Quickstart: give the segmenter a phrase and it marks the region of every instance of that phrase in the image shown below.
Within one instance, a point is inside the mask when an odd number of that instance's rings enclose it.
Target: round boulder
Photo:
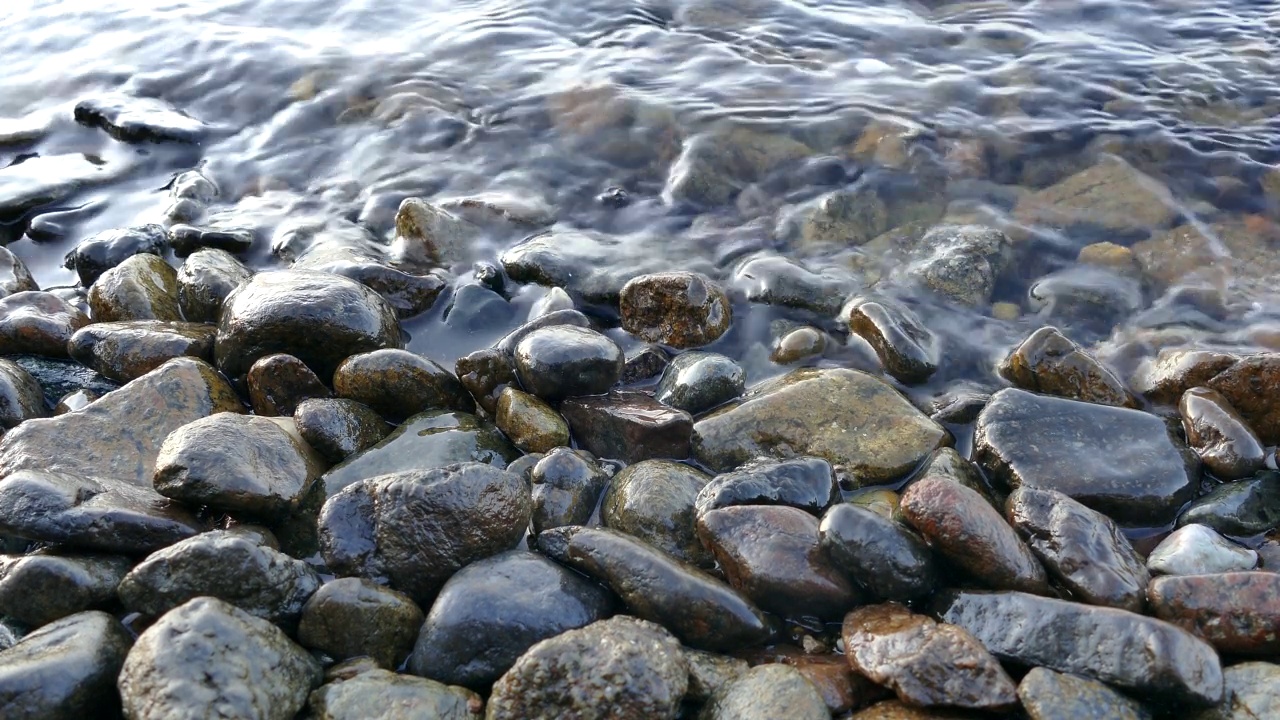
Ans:
[[[640,276],[630,281],[622,288],[620,302],[622,327],[628,332],[644,340],[681,348],[698,347],[712,343],[727,331],[732,322],[732,307],[724,290],[704,274],[690,272],[668,272]]]

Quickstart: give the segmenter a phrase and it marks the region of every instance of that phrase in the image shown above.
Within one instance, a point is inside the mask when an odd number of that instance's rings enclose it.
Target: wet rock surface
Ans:
[[[1147,567],[1152,574],[1181,575],[1199,575],[1251,570],[1258,564],[1259,556],[1258,552],[1233,543],[1206,526],[1192,523],[1179,528],[1159,543],[1147,557]]]
[[[0,614],[31,628],[38,628],[60,619],[83,611],[102,608],[115,600],[117,586],[132,565],[127,558],[108,555],[57,555],[44,553],[22,556],[0,556]]]
[[[132,256],[102,274],[89,289],[88,300],[91,313],[95,321],[155,320],[174,321],[183,320],[178,300],[177,272],[161,258],[150,253]]]
[[[600,517],[603,525],[635,537],[681,561],[704,567],[713,566],[711,554],[703,545],[695,531],[695,501],[710,477],[691,466],[664,460],[647,460],[629,466],[615,475],[606,490],[601,504]]]
[[[0,709],[5,717],[62,720],[107,715],[118,711],[120,701],[115,692],[115,681],[131,645],[129,633],[119,621],[104,612],[92,611],[73,615],[36,630],[11,647],[0,652]]]
[[[821,720],[830,717],[826,704],[816,688],[797,669],[781,664],[766,664],[751,669],[723,686],[704,707],[698,718],[706,720],[728,720],[733,717],[748,720],[762,720],[775,717],[787,717],[796,720]]]
[[[302,608],[296,638],[303,647],[319,651],[338,661],[361,657],[372,658],[381,668],[394,669],[407,657],[422,626],[424,612],[407,596],[363,578],[337,578],[326,583],[313,593]]]
[[[656,458],[684,459],[690,457],[690,440],[693,430],[693,422],[689,413],[664,406],[645,393],[615,391],[605,395],[570,399],[561,404],[560,411],[569,424],[573,435],[581,446],[598,456],[632,462]]]
[[[1076,675],[1059,673],[1043,668],[1035,668],[1024,677],[1018,688],[1018,696],[1027,714],[1034,720],[1148,720],[1152,715],[1142,704],[1100,682]]]
[[[1203,638],[1225,655],[1235,655],[1271,657],[1280,651],[1280,574],[1272,572],[1232,572],[1212,575],[1158,577],[1151,581],[1148,594],[1152,608],[1156,616],[1180,626]]]
[[[841,499],[839,487],[831,464],[822,458],[810,457],[799,457],[788,460],[761,458],[755,459],[730,472],[715,476],[698,494],[696,508],[699,515],[718,508],[740,505],[782,505],[799,508],[817,516]]]
[[[750,302],[806,309],[828,315],[836,315],[848,294],[856,288],[853,278],[835,271],[824,270],[816,272],[788,258],[774,255],[764,255],[747,259],[735,269],[732,282],[733,287],[742,291]]]
[[[249,369],[246,380],[250,402],[255,414],[267,417],[292,415],[300,403],[313,398],[328,398],[332,393],[310,368],[297,358],[286,354],[274,354],[260,358]]]
[[[35,378],[22,367],[10,360],[0,359],[0,428],[10,429],[29,419],[44,417],[48,415],[43,389]]]
[[[1275,402],[1275,392],[1280,382],[1280,354],[1269,353],[1244,357],[1206,382],[1208,388],[1217,392],[1242,416],[1263,443],[1270,444],[1280,443],[1280,403]]]
[[[1202,524],[1226,536],[1241,537],[1255,535],[1280,527],[1280,473],[1273,471],[1264,471],[1251,478],[1221,485],[1202,496],[1187,506],[1177,520],[1178,525]]]
[[[1019,388],[1034,392],[1092,403],[1125,407],[1136,407],[1136,402],[1120,379],[1083,348],[1053,327],[1045,327],[1036,331],[1011,352],[999,367],[1000,374]]]
[[[132,96],[116,93],[87,98],[75,103],[74,114],[76,122],[89,127],[100,128],[112,137],[123,142],[133,143],[150,142],[199,143],[212,129],[199,120],[157,98]]]
[[[570,431],[567,422],[553,409],[534,396],[507,386],[500,395],[495,418],[495,423],[517,447],[526,452],[547,452],[554,448],[568,445],[570,441]]]
[[[1248,720],[1273,716],[1280,711],[1280,691],[1276,690],[1280,675],[1280,666],[1262,662],[1245,662],[1225,669],[1223,673],[1225,689],[1223,702],[1219,706],[1204,711],[1194,716],[1195,720]]]
[[[1257,437],[1221,394],[1202,386],[1185,391],[1179,404],[1182,426],[1189,446],[1196,451],[1207,470],[1223,480],[1234,480],[1250,476],[1264,468],[1266,452]]]
[[[373,409],[391,422],[398,422],[428,410],[454,410],[462,412],[474,412],[475,402],[454,375],[433,361],[405,350],[385,349],[350,356],[339,365],[333,376],[334,393],[339,397],[355,400]]]
[[[77,331],[69,340],[68,352],[72,358],[115,382],[126,383],[147,373],[171,359],[179,357],[193,357],[208,361],[212,359],[214,327],[203,324],[149,320],[95,323]]]
[[[610,477],[600,466],[578,451],[565,447],[552,450],[533,464],[529,474],[532,491],[533,509],[530,531],[535,535],[549,528],[588,524]]]
[[[496,414],[497,403],[503,389],[516,383],[515,366],[510,355],[497,348],[486,348],[459,358],[455,364],[455,370],[458,380],[475,399],[478,405],[491,414]]]
[[[0,354],[30,354],[54,358],[68,357],[67,343],[75,332],[89,323],[89,318],[81,309],[57,295],[48,292],[27,291],[10,294],[0,299]]]
[[[922,236],[914,252],[915,256],[905,270],[905,274],[941,296],[962,304],[973,306],[981,305],[990,301],[998,281],[1011,263],[1013,254],[1012,242],[1004,232],[991,227],[980,225],[941,225],[931,229]]]
[[[476,694],[462,688],[452,687],[426,679],[396,674],[386,670],[374,669],[359,673],[351,679],[338,679],[313,691],[309,697],[308,706],[315,720],[358,720],[375,716],[389,720],[412,720],[416,718],[437,718],[441,720],[469,720],[482,718],[483,700]]]
[[[112,229],[97,233],[79,242],[66,257],[64,263],[66,268],[76,271],[82,285],[88,288],[108,270],[119,265],[134,255],[143,254],[162,256],[168,245],[165,229],[159,225],[152,224],[133,227]]]
[[[0,248],[0,297],[27,291],[38,291],[39,287],[26,266],[21,259],[6,248]]]
[[[177,275],[179,305],[185,318],[193,322],[214,322],[218,320],[223,303],[233,290],[250,280],[253,273],[231,254],[217,249],[200,249],[188,256],[178,270]]]
[[[724,290],[707,276],[689,272],[670,272],[639,276],[622,287],[620,299],[622,329],[641,339],[682,349],[708,345],[724,334],[732,323],[732,307]]]
[[[937,371],[941,359],[938,339],[910,309],[888,300],[872,298],[854,298],[841,313],[851,332],[863,338],[875,351],[886,371],[894,378],[904,383],[924,382]]]
[[[678,355],[668,364],[654,393],[655,399],[663,404],[697,415],[739,397],[745,389],[746,374],[742,367],[728,357],[714,353],[698,352],[686,352]]]
[[[386,437],[391,427],[373,410],[355,401],[342,399],[311,399],[302,401],[294,411],[293,418],[298,431],[304,441],[330,463],[341,463],[351,456],[375,445]]]
[[[1036,395],[1013,388],[998,392],[979,416],[974,439],[974,458],[995,480],[1009,488],[1025,486],[1057,490],[1114,519],[1122,525],[1167,522],[1194,495],[1198,474],[1198,461],[1170,432],[1158,417],[1139,411]],[[1073,467],[1073,473],[1062,475],[1062,467]]]
[[[1228,353],[1209,350],[1187,350],[1171,349],[1159,353],[1154,360],[1148,362],[1133,378],[1133,389],[1154,403],[1165,405],[1177,405],[1184,393],[1191,388],[1204,385],[1211,379],[1234,364],[1239,359]]]
[[[514,348],[515,374],[524,389],[539,398],[552,402],[575,396],[596,395],[606,392],[618,381],[624,366],[624,356],[620,347],[611,339],[590,329],[568,325],[556,325],[535,330],[522,338]]]
[[[604,588],[540,555],[522,550],[512,550],[469,565],[451,578],[442,589],[418,635],[408,667],[415,674],[450,684],[478,688],[487,687],[509,670],[524,653],[539,642],[609,617],[614,599]]]
[[[819,529],[819,543],[831,563],[842,571],[856,584],[874,597],[903,602],[925,597],[938,586],[940,569],[930,549],[920,537],[906,527],[867,508],[849,502],[832,506],[823,517]]]

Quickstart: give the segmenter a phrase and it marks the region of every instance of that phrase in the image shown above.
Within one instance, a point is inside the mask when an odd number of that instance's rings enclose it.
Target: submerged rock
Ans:
[[[693,467],[666,460],[646,460],[631,465],[619,472],[609,485],[601,505],[600,518],[604,526],[629,534],[684,562],[708,568],[713,564],[710,552],[703,545],[696,534],[694,505],[700,491],[711,478]]]
[[[395,217],[396,242],[393,248],[393,255],[399,262],[422,266],[446,266],[466,260],[471,252],[471,247],[480,237],[480,228],[461,218],[420,198],[407,198],[401,202]]]
[[[1208,470],[1223,480],[1234,480],[1250,476],[1265,468],[1266,450],[1251,429],[1220,393],[1203,387],[1194,387],[1184,393],[1179,404],[1183,430],[1189,446],[1197,453]]]
[[[859,335],[872,346],[886,370],[892,377],[904,383],[923,383],[937,371],[941,358],[936,336],[908,308],[886,301],[878,301],[867,298],[854,298],[841,313],[852,334]]]
[[[1125,407],[1136,407],[1136,402],[1119,378],[1089,353],[1054,327],[1042,327],[1021,343],[1000,365],[999,374],[1023,390],[1092,403]]]
[[[1180,215],[1169,191],[1159,182],[1118,160],[1105,160],[1054,185],[1024,197],[1013,210],[1013,217],[1024,224],[1074,232],[1100,232],[1112,239],[1141,239],[1153,231],[1171,226]]]
[[[28,291],[16,293],[0,298],[0,355],[30,354],[53,358],[68,358],[68,342],[75,332],[90,322],[88,316],[77,307],[61,297],[49,292]]]
[[[1005,233],[997,229],[979,225],[941,225],[931,229],[920,238],[914,251],[914,258],[905,268],[905,274],[942,296],[964,305],[977,306],[990,302],[997,282],[1011,262],[1013,254],[1011,241]]]
[[[1181,575],[1193,575],[1212,574],[1251,570],[1257,566],[1259,558],[1257,551],[1232,543],[1210,528],[1203,525],[1193,523],[1182,527],[1172,533],[1151,551],[1147,558],[1147,567],[1152,574]]]
[[[119,621],[104,612],[90,611],[73,615],[36,630],[11,647],[0,652],[0,706],[6,718],[52,720],[78,720],[82,718],[107,716],[120,711],[114,685],[131,644],[129,633]]]
[[[664,406],[645,393],[615,391],[605,395],[574,398],[561,403],[560,410],[580,445],[599,457],[618,459],[629,462],[660,458],[681,459],[689,457],[693,422],[689,413]]]
[[[423,622],[423,612],[408,596],[363,578],[339,578],[325,583],[306,602],[302,608],[297,637],[300,644],[307,648],[319,651],[338,661],[368,656],[382,668],[395,669],[409,654]]]
[[[72,358],[114,381],[126,383],[150,372],[171,359],[179,357],[192,357],[207,361],[212,359],[214,327],[203,324],[154,320],[135,320],[115,322],[98,322],[78,330],[68,341],[68,351]]]
[[[830,271],[815,272],[786,257],[771,255],[749,258],[735,269],[732,285],[744,293],[749,302],[812,310],[833,317],[856,286],[853,276]]]
[[[644,340],[680,348],[700,347],[712,343],[727,331],[732,323],[732,307],[723,289],[704,274],[687,272],[670,272],[639,276],[623,286],[620,299],[621,323],[624,330]]]

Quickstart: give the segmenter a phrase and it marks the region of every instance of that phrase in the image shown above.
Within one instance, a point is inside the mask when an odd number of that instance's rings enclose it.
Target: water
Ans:
[[[1280,187],[1266,195],[1264,177],[1280,159],[1280,3],[1251,0],[1056,0],[952,3],[839,0],[469,0],[207,0],[137,3],[130,0],[7,0],[0,14],[0,165],[42,179],[87,178],[93,185],[10,223],[18,229],[41,211],[72,208],[66,236],[39,244],[25,236],[8,246],[30,265],[42,287],[75,283],[60,259],[78,240],[100,229],[161,220],[173,174],[198,165],[222,187],[221,206],[251,216],[267,230],[285,223],[356,221],[383,236],[402,197],[455,198],[496,191],[550,208],[560,228],[593,229],[621,239],[617,264],[657,259],[671,268],[695,267],[727,279],[737,258],[762,247],[845,273],[879,250],[797,244],[775,232],[778,221],[804,202],[864,177],[890,178],[936,219],[944,208],[1004,222],[1022,195],[1060,181],[1107,154],[1115,154],[1167,186],[1180,223],[1204,228],[1217,255],[1241,252],[1214,223],[1246,223],[1266,253],[1280,209]],[[965,378],[990,379],[990,359],[1042,322],[1053,321],[1127,368],[1164,343],[1223,345],[1240,349],[1276,345],[1276,305],[1266,271],[1245,280],[1218,278],[1212,314],[1148,284],[1129,286],[1075,265],[1081,246],[1106,239],[1129,245],[1137,238],[1031,228],[1014,272],[997,289],[995,300],[1018,305],[1017,319],[997,319],[987,306],[962,308],[915,297],[932,328],[956,340],[952,366],[934,385]],[[720,204],[693,208],[663,192],[681,149],[729,125],[798,141],[829,164],[785,165]],[[201,147],[119,143],[70,119],[76,101],[108,91],[162,99],[213,127]],[[744,359],[754,378],[782,371],[767,360],[767,345],[784,322],[832,323],[803,313],[742,307],[734,332],[717,346]],[[445,302],[408,326],[415,349],[448,362],[507,329],[456,332],[441,325]],[[1114,313],[1047,315],[1035,297],[1037,282],[1099,286],[1098,292],[1133,296]],[[471,259],[492,259],[527,233],[514,230],[487,235]],[[632,202],[622,210],[604,207],[595,198],[610,185],[626,188]],[[829,351],[827,362],[866,364],[866,351],[856,345]],[[265,237],[249,259],[258,267],[281,265]],[[895,128],[885,144],[866,144],[871,120]],[[543,291],[526,287],[513,300],[522,314]]]

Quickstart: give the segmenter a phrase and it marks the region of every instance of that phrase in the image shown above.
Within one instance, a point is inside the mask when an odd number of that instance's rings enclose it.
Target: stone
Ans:
[[[752,388],[743,399],[698,420],[693,429],[693,456],[713,471],[729,471],[760,455],[805,455],[822,457],[864,485],[888,482],[907,474],[935,449],[952,442],[946,430],[922,414],[891,386],[866,373],[845,369],[800,369]]]
[[[325,583],[308,599],[302,609],[297,635],[298,641],[303,647],[321,652],[337,661],[365,656],[373,659],[380,668],[395,670],[411,652],[424,618],[423,612],[408,596],[363,578],[338,578]]]
[[[535,643],[494,685],[485,714],[488,720],[538,720],[571,717],[608,717],[620,720],[644,720],[664,718],[674,720],[688,685],[688,673],[679,643],[662,626],[621,615]]]
[[[932,228],[923,234],[912,249],[909,261],[901,270],[902,274],[945,298],[962,305],[979,306],[990,302],[997,282],[1012,262],[1014,245],[1005,233],[995,228],[979,225],[942,225]]]
[[[575,305],[573,300],[566,291],[558,287],[552,287],[547,290],[546,294],[533,303],[529,311],[528,320],[532,321],[551,313],[561,310],[573,310]]]
[[[1275,271],[1272,249],[1277,237],[1277,226],[1257,216],[1216,217],[1210,222],[1193,221],[1158,233],[1132,246],[1136,260],[1149,284],[1158,291],[1180,286],[1207,284],[1221,287],[1229,280],[1237,291],[1250,292],[1266,288],[1268,280]]]
[[[737,398],[742,394],[745,388],[746,372],[741,366],[729,358],[715,353],[694,351],[678,354],[667,366],[653,396],[660,403],[697,415]]]
[[[837,314],[845,300],[856,288],[857,283],[851,275],[825,269],[817,273],[791,259],[776,255],[760,255],[746,259],[735,268],[731,286],[743,293],[749,302],[809,310],[828,316]]]
[[[1020,487],[1007,498],[1006,516],[1055,580],[1072,593],[1073,598],[1089,604],[1113,607],[1141,613],[1145,605],[1146,586],[1150,578],[1144,562],[1117,526],[1108,517],[1081,504],[1059,492],[1031,487]]]
[[[850,720],[972,720],[972,713],[965,713],[931,709],[927,710],[912,707],[896,700],[877,703],[850,716]]]
[[[1203,350],[1164,349],[1157,354],[1156,358],[1143,364],[1131,380],[1134,390],[1153,403],[1163,405],[1177,405],[1186,391],[1194,387],[1205,385],[1208,381],[1237,362],[1237,356],[1217,351]]]
[[[854,670],[895,692],[901,701],[917,707],[950,707],[991,711],[1010,710],[1017,706],[1016,686],[997,661],[975,637],[961,627],[938,623],[926,616],[915,614],[899,604],[865,606],[851,612],[844,618],[842,633],[847,658]]]
[[[724,686],[746,672],[749,668],[747,661],[729,656],[686,648],[683,653],[689,672],[689,685],[685,698],[686,702],[704,704]]]
[[[1032,394],[1018,389],[1005,389],[994,395],[977,420],[974,442],[974,458],[998,484],[1008,488],[1026,486],[1057,490],[1124,525],[1157,524],[1170,521],[1182,506],[1193,497],[1199,476],[1198,460],[1171,432],[1161,418],[1139,411]],[[1062,474],[1063,467],[1072,467],[1070,474]]]
[[[498,400],[503,390],[508,386],[517,383],[514,362],[508,354],[497,348],[486,348],[459,358],[455,364],[456,377],[466,390],[471,393],[478,405],[491,415],[496,414]]]
[[[327,466],[296,433],[291,421],[229,413],[218,413],[182,426],[167,437],[160,449],[153,482],[157,492],[194,507],[207,506],[214,509],[261,519],[277,519],[297,511]]]
[[[687,645],[699,649],[722,651],[758,644],[770,637],[772,630],[768,620],[756,606],[727,584],[632,537],[614,530],[578,526],[555,528],[542,532],[537,539],[538,549],[550,557],[606,585],[619,597],[629,612],[668,628]]]
[[[1063,673],[1075,673],[1166,704],[1185,707],[1208,707],[1220,702],[1223,692],[1222,669],[1213,647],[1184,630],[1166,622],[1117,609],[1091,606],[1016,592],[949,591],[935,598],[932,611],[940,620],[966,628],[1002,662],[1043,667]]]
[[[138,720],[204,718],[213,707],[226,716],[260,720],[291,720],[305,705],[309,692],[321,682],[320,664],[276,627],[216,598],[200,597],[170,611],[140,635],[125,660],[117,685],[126,716]]]
[[[68,352],[72,358],[116,382],[127,383],[157,368],[169,360],[179,357],[192,357],[207,361],[212,359],[214,327],[203,324],[157,320],[132,320],[134,321],[100,322],[84,327],[74,333],[68,343]]]
[[[791,331],[777,339],[770,354],[770,360],[776,364],[787,365],[822,356],[826,350],[829,343],[834,344],[826,334],[816,328],[808,327],[802,327]]]
[[[89,611],[70,616],[36,630],[11,647],[0,652],[0,715],[17,720],[75,720],[88,717],[108,717],[119,712],[120,701],[115,692],[114,683],[132,643],[129,633],[119,621],[104,612]]]
[[[30,419],[46,417],[50,414],[46,403],[43,389],[37,380],[21,366],[11,360],[0,358],[0,429],[11,429]]]
[[[594,462],[578,451],[564,446],[550,451],[532,466],[529,475],[532,490],[533,510],[530,532],[536,535],[550,528],[587,524],[593,515],[609,478],[608,474]]]
[[[151,554],[124,577],[117,590],[122,604],[127,610],[153,617],[159,617],[195,598],[215,597],[291,632],[296,629],[304,604],[321,586],[320,578],[309,565],[262,544],[252,537],[231,531],[211,531],[182,541]]]
[[[273,354],[259,358],[249,369],[246,375],[246,383],[251,405],[256,414],[269,417],[293,415],[299,404],[311,399],[325,399],[330,397],[330,391],[309,367],[296,357],[286,354]]]
[[[888,301],[861,297],[851,300],[841,314],[850,331],[866,340],[875,351],[885,369],[892,377],[906,384],[922,383],[936,372],[941,361],[938,339],[913,312],[904,306]]]
[[[393,255],[400,262],[430,266],[447,266],[464,261],[470,256],[473,244],[481,237],[480,228],[446,210],[431,204],[424,199],[411,197],[402,201],[397,211],[395,219],[396,240],[393,246]]]
[[[560,410],[580,445],[599,457],[617,459],[627,462],[637,462],[646,459],[684,459],[689,457],[693,421],[689,413],[662,405],[647,394],[615,391],[606,395],[576,398],[562,402]]]
[[[200,249],[187,257],[177,272],[179,305],[185,318],[193,322],[217,322],[225,300],[231,292],[251,279],[253,273],[231,254],[217,249]]]
[[[406,350],[396,349],[384,349],[350,356],[339,365],[333,376],[334,392],[339,397],[355,400],[373,409],[392,422],[398,422],[428,410],[453,410],[463,412],[474,412],[475,402],[455,376],[435,362]]]
[[[520,343],[530,335],[537,331],[545,328],[565,326],[590,329],[591,321],[587,316],[578,310],[569,309],[552,312],[530,321],[501,337],[492,347],[504,354],[508,359],[513,360]]]
[[[1182,425],[1188,444],[1199,456],[1206,469],[1222,480],[1230,481],[1248,477],[1264,469],[1266,454],[1265,448],[1243,419],[1220,393],[1204,387],[1196,387],[1185,391],[1179,404]]]
[[[503,295],[487,287],[474,283],[467,283],[456,287],[443,315],[444,324],[455,331],[469,333],[509,327],[516,315],[516,310]]]
[[[1195,720],[1256,720],[1276,716],[1280,711],[1280,671],[1280,665],[1262,662],[1245,662],[1225,669],[1223,673],[1225,689],[1223,701],[1220,705],[1191,716]]]
[[[114,602],[117,585],[131,567],[130,561],[124,557],[104,555],[58,555],[42,552],[23,556],[0,556],[0,614],[31,628],[39,628],[55,621],[87,610],[100,609]]]
[[[817,689],[797,669],[781,664],[767,664],[752,668],[723,686],[709,701],[698,716],[699,720],[764,720],[771,718],[787,717],[793,720],[824,720],[830,716],[826,703]]]
[[[711,554],[699,539],[695,526],[694,504],[699,493],[709,480],[709,476],[690,466],[666,460],[646,460],[628,466],[615,475],[604,494],[599,516],[603,525],[635,537],[683,562],[706,568],[714,565]]]
[[[496,410],[495,423],[519,449],[525,452],[548,452],[554,448],[568,445],[570,441],[570,428],[562,416],[537,397],[507,386],[501,393]]]
[[[1149,554],[1146,562],[1148,570],[1153,574],[1178,575],[1200,575],[1252,570],[1258,565],[1259,555],[1257,551],[1232,543],[1207,526],[1193,523],[1177,529],[1157,545]]]
[[[696,511],[699,516],[714,509],[739,505],[783,505],[798,508],[819,516],[830,506],[841,501],[840,491],[832,465],[822,458],[801,456],[787,460],[779,460],[763,457],[747,462],[734,471],[717,475],[699,492],[696,502]]]
[[[200,144],[210,133],[213,128],[158,98],[131,96],[120,93],[111,94],[88,98],[77,102],[74,109],[74,118],[79,124],[104,130],[108,135],[122,142],[133,143],[151,142],[156,143],[171,142],[175,143]]]
[[[322,256],[308,261],[295,263],[294,269],[326,272],[353,280],[378,293],[395,311],[399,318],[409,318],[422,314],[431,308],[448,284],[443,273],[433,272],[423,275],[412,274],[374,260],[361,258],[355,259],[340,256],[326,262]]]
[[[845,656],[836,654],[826,654],[820,646],[808,645],[809,653],[802,648],[789,645],[774,645],[769,648],[738,653],[750,660],[753,666],[780,663],[794,668],[817,689],[831,714],[841,716],[854,708],[864,706],[890,694],[887,690],[854,672]],[[801,639],[813,640],[810,635]]]
[[[819,544],[833,565],[842,571],[858,586],[879,599],[906,602],[923,598],[933,592],[940,582],[940,569],[929,548],[921,538],[904,526],[867,508],[850,503],[841,503],[831,507],[823,517],[819,529]]]
[[[76,272],[82,285],[87,288],[94,284],[106,271],[119,265],[132,256],[142,254],[162,256],[169,244],[164,226],[149,224],[135,227],[119,228],[99,232],[79,242],[66,257],[64,263],[65,267]]]
[[[625,363],[622,349],[611,339],[590,329],[567,325],[557,325],[534,330],[518,342],[514,353],[516,377],[526,391],[546,401],[553,402],[576,396],[597,395],[606,392],[618,381]]]
[[[838,618],[862,600],[861,595],[820,549],[818,519],[802,510],[789,507],[752,505],[724,508],[710,511],[698,517],[697,532],[706,547],[711,550],[730,584],[763,609],[786,618],[813,617],[827,619]]]
[[[408,665],[410,672],[451,685],[485,689],[498,680],[536,643],[607,618],[612,612],[613,598],[606,589],[538,554],[522,550],[512,550],[469,565],[449,579],[433,605],[414,647]]]
[[[1039,594],[1049,594],[1046,572],[1036,557],[1001,516],[979,493],[959,484],[936,478],[926,478],[911,485],[901,498],[900,510],[905,520],[923,535],[933,548],[984,586],[995,589],[1019,590]]]
[[[795,208],[781,219],[775,231],[775,237],[797,245],[807,254],[817,254],[851,246],[864,245],[891,228],[894,224],[890,209],[873,184],[860,181],[850,188],[829,192]]]
[[[294,423],[302,439],[330,464],[341,463],[353,455],[374,446],[386,437],[390,429],[387,423],[370,408],[350,399],[307,399],[299,403],[293,414]]]
[[[428,411],[408,419],[379,442],[365,450],[349,456],[345,461],[329,470],[323,477],[326,496],[332,496],[353,483],[383,475],[420,469],[436,468],[458,463],[475,462],[486,463],[502,469],[521,454],[494,425],[471,414],[441,411]]]
[[[175,257],[186,258],[199,250],[209,248],[242,255],[248,253],[255,243],[256,237],[251,229],[231,229],[203,228],[181,223],[170,225],[168,232],[169,245],[173,250]]]
[[[150,489],[114,479],[89,479],[58,472],[34,470],[17,470],[6,475],[0,482],[0,534],[97,551],[130,554],[148,553],[194,535],[202,529],[195,517]]]
[[[1280,473],[1273,471],[1264,471],[1249,479],[1222,484],[1189,504],[1178,518],[1177,523],[1179,527],[1191,524],[1202,524],[1226,536],[1246,537],[1265,533],[1280,527]]]
[[[39,287],[26,266],[19,257],[6,248],[0,248],[0,297],[4,297],[15,293],[29,291],[38,291]]]
[[[1254,355],[1243,358],[1208,381],[1206,385],[1209,389],[1217,391],[1240,415],[1263,443],[1270,445],[1280,443],[1280,402],[1275,401],[1280,388],[1280,353]]]
[[[98,322],[133,320],[156,320],[183,321],[178,301],[177,272],[160,257],[148,254],[132,256],[102,274],[89,289],[88,302],[94,320]]]
[[[354,354],[403,345],[399,323],[393,308],[374,291],[354,281],[332,274],[307,271],[273,271],[260,273],[228,295],[221,313],[215,345],[215,357],[218,367],[230,378],[240,378],[261,357],[277,353],[288,353],[302,360],[322,378],[332,377],[339,363]]]
[[[1076,675],[1058,673],[1045,668],[1034,668],[1023,679],[1018,688],[1018,696],[1031,720],[1150,720],[1151,714],[1143,705],[1101,682]]]
[[[624,330],[648,342],[659,343],[681,349],[705,346],[715,341],[727,331],[732,323],[732,307],[723,289],[704,274],[687,272],[670,272],[639,276],[623,286],[620,301],[621,323]]]
[[[997,493],[988,483],[983,474],[973,462],[961,456],[954,448],[945,447],[937,450],[929,458],[920,472],[915,476],[916,480],[926,478],[936,478],[954,482],[977,492],[995,508],[1000,511],[1004,511],[1003,493]],[[914,480],[907,482],[909,486]]]
[[[1180,215],[1168,189],[1157,181],[1117,159],[1103,161],[1056,184],[1023,197],[1013,211],[1014,219],[1024,224],[1075,233],[1080,232],[1100,233],[1111,239],[1140,239],[1152,232],[1171,226]]]
[[[1061,333],[1057,328],[1046,326],[1037,330],[1010,353],[1000,365],[998,370],[1001,376],[1023,390],[1097,404],[1124,407],[1137,407],[1136,401],[1119,378],[1084,349]]]
[[[670,362],[667,352],[659,346],[653,345],[648,345],[641,351],[626,359],[622,374],[619,379],[620,385],[629,385],[661,377],[664,373]]]
[[[27,291],[8,295],[0,299],[0,355],[31,354],[53,358],[68,358],[68,342],[75,331],[90,323],[88,316],[77,307],[59,296],[49,292]]]
[[[1186,629],[1207,641],[1222,654],[1234,656],[1273,657],[1280,652],[1280,573],[1258,571],[1222,573],[1212,575],[1166,576],[1153,578],[1148,589],[1150,605],[1156,616]]]
[[[807,146],[784,133],[770,132],[744,126],[721,125],[684,141],[679,157],[671,165],[662,196],[668,204],[687,203],[697,206],[713,206],[727,204],[745,185],[757,181],[774,168],[802,160],[813,153]]]
[[[522,479],[489,465],[472,462],[378,476],[352,484],[327,499],[320,513],[321,550],[328,566],[337,576],[356,576],[386,583],[412,597],[419,605],[428,606],[450,576],[466,565],[516,546],[521,540],[532,516],[530,492]]]
[[[63,395],[55,406],[52,414],[59,415],[77,411],[85,407],[100,398],[100,394],[92,390],[82,388]]]
[[[308,700],[311,716],[315,720],[363,720],[376,717],[386,720],[414,720],[418,718],[431,718],[435,720],[478,720],[483,717],[483,699],[478,695],[462,688],[452,687],[426,679],[397,674],[383,669],[372,669],[358,674],[352,678],[329,683],[312,692]]]

